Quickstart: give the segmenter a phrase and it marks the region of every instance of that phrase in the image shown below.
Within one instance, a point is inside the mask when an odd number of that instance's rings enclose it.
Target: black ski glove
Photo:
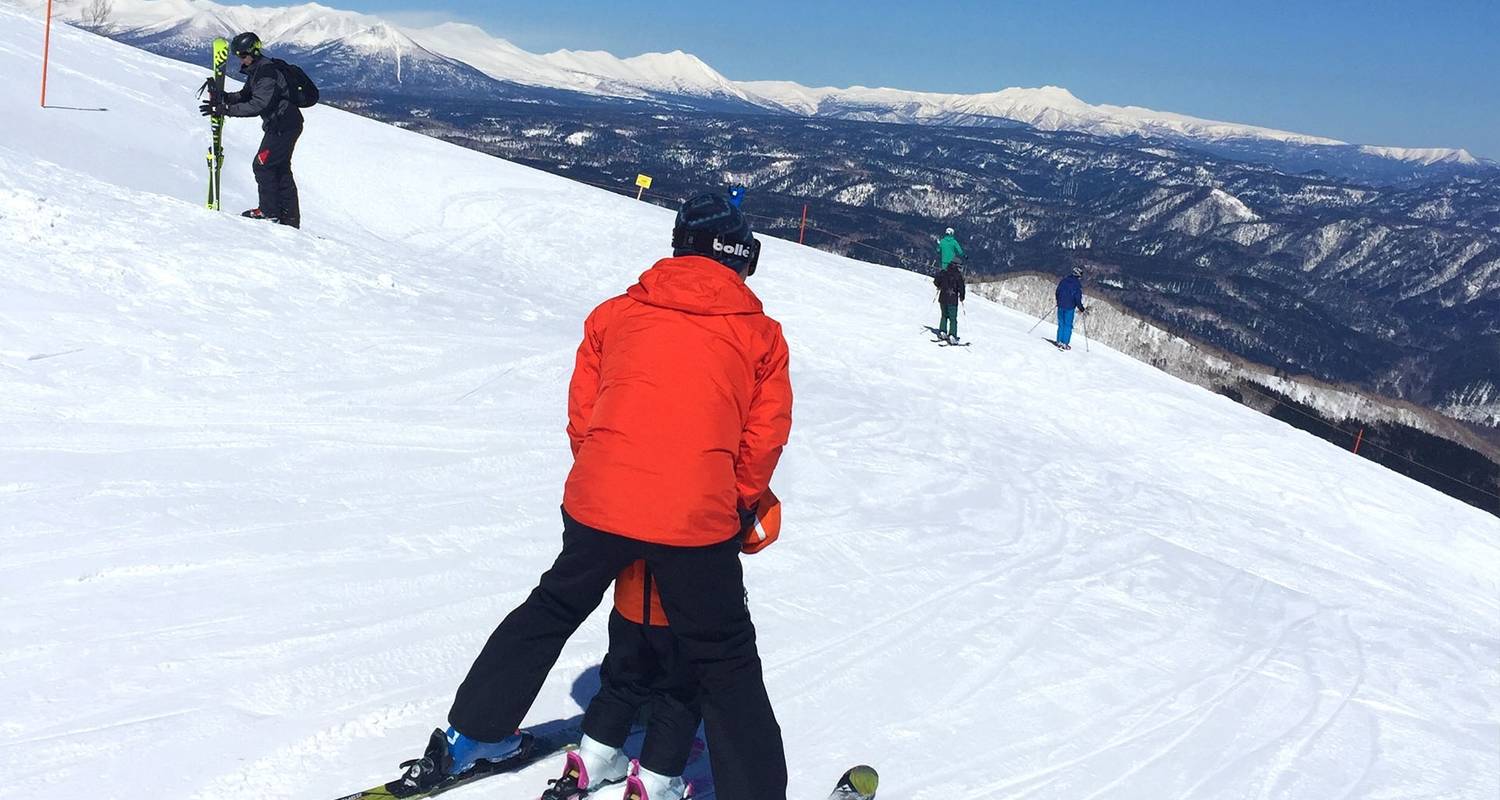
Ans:
[[[226,107],[224,103],[220,101],[206,101],[200,104],[199,109],[200,113],[204,116],[224,116],[226,112]]]

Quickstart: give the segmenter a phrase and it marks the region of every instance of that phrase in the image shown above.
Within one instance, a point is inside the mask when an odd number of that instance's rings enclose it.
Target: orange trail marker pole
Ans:
[[[53,12],[53,5],[52,0],[48,0],[47,7],[44,40],[43,72],[42,77],[40,106],[46,108],[46,99],[47,81],[50,53],[50,34]]]

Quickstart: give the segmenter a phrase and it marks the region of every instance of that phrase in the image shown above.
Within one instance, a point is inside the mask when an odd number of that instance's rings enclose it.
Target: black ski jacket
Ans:
[[[240,72],[246,76],[244,88],[239,91],[226,93],[226,115],[234,117],[262,117],[262,130],[282,132],[302,129],[304,116],[292,100],[284,72],[268,58],[260,56],[248,67],[241,67]]]
[[[966,298],[966,283],[960,268],[955,264],[950,264],[950,266],[941,271],[934,279],[934,284],[939,290],[939,302],[943,305],[957,305]]]

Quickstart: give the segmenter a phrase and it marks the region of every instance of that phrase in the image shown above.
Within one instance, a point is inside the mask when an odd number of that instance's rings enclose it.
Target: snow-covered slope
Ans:
[[[1435,415],[1420,408],[1346,388],[1329,385],[1304,376],[1293,378],[1280,375],[1274,368],[1252,364],[1181,337],[1143,317],[1095,295],[1090,286],[1088,305],[1087,331],[1092,341],[1103,342],[1181,378],[1216,391],[1245,381],[1262,386],[1307,405],[1329,419],[1342,423],[1394,423],[1444,437],[1484,452],[1488,449],[1482,440],[1435,419]],[[1052,311],[1055,307],[1056,276],[1031,273],[1019,273],[970,285],[975,294],[1035,317],[1045,315],[1050,318],[1042,325],[1053,327]]]
[[[54,32],[52,110],[35,107],[37,21],[0,9],[0,431],[0,764],[8,797],[329,798],[370,784],[419,751],[489,629],[527,592],[558,546],[558,499],[567,467],[564,391],[584,314],[667,251],[672,213],[327,108],[312,109],[296,163],[307,229],[292,232],[201,209],[206,126],[188,105],[163,101],[200,83],[200,71],[67,28]],[[878,765],[890,798],[1493,798],[1500,781],[1495,739],[1500,723],[1500,523],[1484,514],[1237,405],[1101,348],[1062,354],[1024,333],[1032,320],[997,307],[972,306],[962,323],[973,348],[939,349],[917,328],[934,312],[925,278],[769,240],[754,286],[785,327],[793,352],[797,428],[775,482],[788,516],[782,541],[745,565],[769,681],[791,754],[792,797],[821,796],[831,775],[856,760]],[[527,723],[572,718],[606,643],[600,614],[567,647]],[[254,122],[230,121],[225,196],[231,209],[249,204]],[[454,800],[536,794],[555,763],[453,792]]]

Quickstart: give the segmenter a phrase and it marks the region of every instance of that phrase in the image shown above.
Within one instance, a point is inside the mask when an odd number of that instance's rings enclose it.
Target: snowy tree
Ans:
[[[81,23],[86,28],[98,32],[107,32],[111,26],[113,10],[113,4],[111,0],[91,0],[81,13]]]

